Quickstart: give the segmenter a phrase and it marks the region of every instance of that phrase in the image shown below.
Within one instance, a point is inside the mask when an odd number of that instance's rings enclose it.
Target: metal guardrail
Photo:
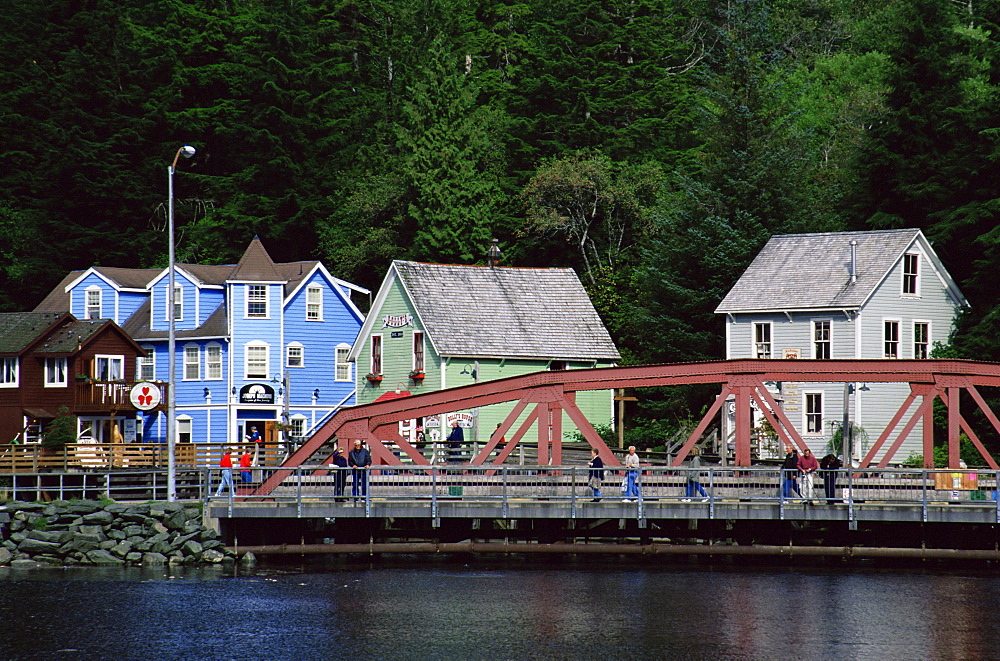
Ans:
[[[19,473],[0,476],[0,503],[10,500],[37,501],[108,498],[119,501],[167,500],[167,472],[163,470],[147,470],[125,471],[110,471],[49,472]],[[205,481],[208,476],[204,470],[182,470],[177,472],[177,490],[179,499],[201,500],[207,491]]]
[[[1000,471],[896,469],[819,471],[813,475],[811,491],[806,477],[778,469],[749,467],[730,468],[708,467],[695,468],[643,467],[639,481],[639,498],[624,497],[624,469],[606,469],[601,488],[601,500],[626,500],[635,505],[640,519],[649,503],[706,504],[712,517],[716,506],[722,503],[776,504],[783,519],[785,505],[826,504],[847,505],[850,520],[855,520],[855,506],[867,504],[882,504],[920,507],[925,522],[929,505],[959,502],[993,508],[1000,523],[1000,502],[996,501]],[[234,468],[235,492],[220,497],[249,503],[265,501],[296,504],[300,512],[303,502],[320,503],[350,502],[363,507],[369,516],[373,503],[408,502],[429,502],[436,517],[437,503],[443,501],[500,505],[505,514],[512,503],[568,502],[576,516],[576,505],[596,498],[588,484],[590,469],[578,466],[548,467],[439,465],[431,466],[377,467],[367,471],[367,490],[354,496],[354,469],[304,465],[295,468],[271,494],[253,496],[253,489],[275,469],[252,469],[249,482],[241,482],[239,472]],[[214,490],[220,482],[219,470],[213,469],[205,477]],[[831,479],[828,493],[826,479]]]

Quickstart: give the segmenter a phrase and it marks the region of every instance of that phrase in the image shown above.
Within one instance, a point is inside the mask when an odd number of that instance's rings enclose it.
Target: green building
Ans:
[[[614,366],[621,357],[574,270],[561,268],[523,268],[434,264],[396,260],[391,265],[347,360],[356,363],[357,404],[366,404],[381,398],[422,393],[546,370],[581,369]],[[417,426],[423,426],[429,441],[442,440],[455,419],[465,430],[465,440],[482,444],[513,409],[512,402],[401,423],[400,434],[412,442]],[[593,425],[614,424],[612,391],[579,392],[575,402]],[[563,430],[575,431],[575,426],[564,413]],[[525,439],[537,438],[537,432],[529,432]]]

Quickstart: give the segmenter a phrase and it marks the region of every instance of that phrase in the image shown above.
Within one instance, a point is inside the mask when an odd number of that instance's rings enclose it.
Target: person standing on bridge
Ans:
[[[235,487],[233,481],[233,464],[231,454],[231,450],[225,449],[220,461],[221,477],[221,481],[215,493],[216,498],[220,496],[224,487],[228,484],[231,497],[235,497]]]
[[[825,496],[828,501],[835,499],[837,472],[844,464],[835,454],[830,453],[823,457],[820,463],[820,467],[823,473]]]
[[[356,502],[359,495],[366,498],[368,485],[368,472],[372,462],[372,458],[369,450],[363,446],[361,439],[355,439],[353,448],[350,452],[348,458],[348,464],[353,470],[352,494]]]
[[[801,488],[803,497],[809,501],[813,498],[814,482],[815,473],[819,468],[819,464],[809,448],[805,448],[802,455],[798,461],[798,465],[801,477]]]
[[[599,456],[596,448],[590,448],[591,458],[587,465],[590,467],[588,483],[593,492],[593,502],[598,502],[602,499],[602,494],[600,489],[604,475],[604,465],[602,460]]]
[[[251,466],[252,460],[249,449],[245,448],[239,460],[241,480],[244,483],[248,483],[252,481],[251,471],[249,470]]]
[[[696,492],[700,494],[704,502],[708,502],[708,495],[699,480],[701,473],[700,469],[702,465],[699,448],[693,447],[690,453],[690,458],[688,463],[690,470],[687,474],[685,497],[681,502],[690,502]]]
[[[639,460],[635,446],[628,447],[628,453],[625,458],[626,478],[626,488],[624,500],[638,499],[640,495],[639,486],[639,479],[640,473]]]
[[[791,497],[793,490],[801,499],[801,493],[798,486],[799,460],[797,449],[792,446],[786,446],[786,456],[782,465],[782,486],[781,493],[783,498],[787,499]]]
[[[446,439],[446,443],[448,447],[448,461],[452,463],[457,463],[461,461],[461,454],[464,443],[464,432],[456,419],[452,424],[452,430]]]
[[[333,472],[334,482],[334,493],[336,502],[344,502],[343,496],[346,484],[346,475],[348,466],[348,462],[338,444],[334,449],[332,457],[332,463],[335,467]]]

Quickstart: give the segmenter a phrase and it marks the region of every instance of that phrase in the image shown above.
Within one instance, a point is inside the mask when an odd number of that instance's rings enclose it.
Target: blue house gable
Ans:
[[[365,318],[350,299],[352,291],[365,294],[369,291],[331,276],[324,265],[316,261],[274,263],[257,237],[253,239],[238,264],[218,265],[178,264],[175,271],[175,329],[176,343],[174,385],[177,407],[177,440],[181,443],[215,443],[241,441],[253,425],[276,442],[286,440],[276,429],[291,429],[288,434],[302,436],[341,406],[355,404],[355,378],[345,358]],[[150,354],[138,361],[137,379],[168,381],[168,273],[166,269],[121,269],[95,267],[69,274],[38,307],[36,311],[77,310],[80,317],[113,318]],[[164,413],[140,414],[135,425],[142,431],[136,441],[165,442],[167,425]]]

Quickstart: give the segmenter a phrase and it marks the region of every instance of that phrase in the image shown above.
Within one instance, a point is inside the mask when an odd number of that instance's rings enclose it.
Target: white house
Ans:
[[[920,229],[780,235],[772,237],[715,310],[726,317],[726,358],[874,359],[929,359],[935,344],[948,342],[958,310],[969,305]],[[853,453],[856,459],[868,450],[910,392],[907,384],[873,383],[775,383],[772,390],[795,426],[816,453],[825,453],[831,436],[841,427],[846,390],[850,419],[865,431],[855,439]],[[918,424],[893,458],[900,462],[912,452],[920,454],[922,429]],[[772,454],[775,449],[760,448],[761,456]]]

